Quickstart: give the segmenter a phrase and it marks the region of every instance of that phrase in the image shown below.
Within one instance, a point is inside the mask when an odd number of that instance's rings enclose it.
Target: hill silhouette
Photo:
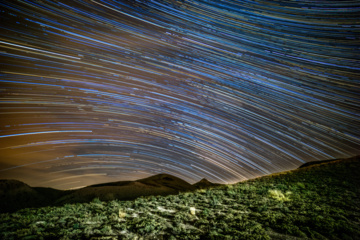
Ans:
[[[55,202],[56,204],[73,203],[89,202],[95,198],[98,198],[103,201],[107,201],[116,199],[119,200],[132,200],[140,196],[161,195],[163,196],[173,194],[177,194],[184,191],[192,191],[196,189],[194,186],[179,178],[166,174],[159,174],[147,178],[134,181],[123,181],[99,184],[89,186],[72,192],[64,196]]]
[[[164,196],[187,191],[193,191],[200,188],[205,188],[220,185],[214,184],[208,181],[205,183],[201,182],[192,185],[181,179],[168,174],[159,174],[150,177],[133,181],[123,181],[98,184],[89,186],[75,190],[59,190],[51,188],[32,187],[18,180],[0,180],[0,212],[12,212],[20,209],[32,207],[57,206],[70,203],[80,203],[91,202],[95,197],[102,201],[119,200],[132,200],[142,196],[160,195]]]
[[[213,183],[209,181],[205,178],[204,178],[198,182],[192,185],[196,188],[199,189],[209,188],[219,186],[223,184]]]
[[[232,184],[210,188],[205,191],[181,192],[175,195],[150,197],[141,197],[133,201],[102,201],[98,199],[85,204],[67,204],[61,207],[37,208],[24,209],[12,214],[0,214],[0,239],[134,239],[326,239],[360,239],[359,217],[360,213],[360,177],[358,173],[360,166],[360,156],[321,163],[298,169],[273,174]],[[206,178],[196,184],[191,185],[180,179],[166,174],[162,174],[135,181],[119,182],[89,186],[87,190],[106,188],[141,186],[147,188],[171,189],[176,192],[187,187],[194,189],[196,185],[210,186]],[[15,185],[18,192],[32,192],[28,185],[13,180],[3,188],[5,192]],[[41,189],[46,192],[50,189]]]
[[[65,194],[67,194],[67,191],[58,190],[50,188],[32,187],[20,181],[16,180],[0,180],[0,212],[10,212],[15,211],[19,209],[31,207],[40,207],[49,205]]]
[[[160,174],[134,181],[126,181],[112,182],[92,185],[76,190],[59,190],[51,188],[36,187],[32,187],[18,180],[0,180],[0,213],[7,212],[13,212],[25,208],[51,206],[59,206],[71,203],[83,203],[90,202],[97,197],[100,201],[121,200],[133,200],[142,196],[150,196],[159,195],[164,196],[177,194],[181,192],[187,192],[194,191],[198,189],[209,188],[220,186],[221,184],[212,183],[205,178],[192,185],[181,179],[168,174]],[[294,171],[299,171],[325,164],[330,164],[343,161],[349,161],[358,160],[360,156],[344,159],[338,159],[318,161],[311,162],[304,164]],[[283,173],[275,173],[276,176]]]

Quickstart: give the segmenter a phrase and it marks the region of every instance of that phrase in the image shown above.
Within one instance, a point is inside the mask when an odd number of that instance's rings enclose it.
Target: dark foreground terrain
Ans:
[[[316,164],[296,170],[263,177],[231,185],[227,185],[181,193],[174,195],[141,197],[131,201],[123,201],[115,200],[104,202],[97,198],[89,203],[66,204],[61,207],[51,207],[24,209],[17,212],[0,214],[0,239],[137,239],[279,239],[360,239],[360,157],[351,158]]]
[[[203,188],[207,188],[222,185],[209,182],[205,178],[192,185],[181,179],[167,174],[159,174],[150,177],[134,181],[123,181],[106,183],[88,186],[80,189],[67,191],[50,188],[36,187],[32,187],[20,181],[14,180],[0,180],[0,213],[13,212],[25,208],[35,207],[58,206],[71,203],[82,203],[91,202],[95,197],[102,201],[121,200],[133,200],[142,196],[159,195],[164,196],[172,194],[177,194],[181,192],[188,192]]]

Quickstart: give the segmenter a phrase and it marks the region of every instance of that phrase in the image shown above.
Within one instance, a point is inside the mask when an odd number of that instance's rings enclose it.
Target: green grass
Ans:
[[[26,209],[10,214],[0,214],[0,239],[136,239],[273,239],[360,239],[360,179],[359,175],[360,163],[358,159],[344,161],[337,161],[281,174],[277,174],[243,182],[190,193],[184,193],[163,197],[158,196],[144,197],[131,201],[115,201],[105,202],[95,199],[90,203],[78,204],[68,204],[62,207],[48,207],[36,209]]]

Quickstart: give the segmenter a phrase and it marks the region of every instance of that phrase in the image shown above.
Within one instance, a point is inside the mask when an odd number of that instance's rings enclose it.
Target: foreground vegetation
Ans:
[[[333,162],[260,178],[240,183],[164,197],[142,197],[132,201],[115,201],[105,202],[95,199],[90,203],[76,204],[68,204],[61,207],[48,207],[36,209],[26,209],[10,214],[0,214],[0,239],[184,239],[342,239],[360,239],[360,177],[358,173],[360,166],[359,157],[349,160]]]

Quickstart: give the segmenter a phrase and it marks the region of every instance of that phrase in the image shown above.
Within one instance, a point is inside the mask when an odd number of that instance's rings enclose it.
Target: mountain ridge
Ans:
[[[204,178],[197,183],[191,184],[177,177],[167,174],[158,174],[149,177],[132,181],[121,181],[97,184],[74,190],[60,190],[51,188],[39,187],[32,187],[18,180],[0,180],[0,213],[7,212],[13,212],[24,208],[54,206],[58,206],[69,203],[81,203],[90,202],[97,197],[100,201],[120,200],[133,200],[139,197],[146,196],[160,195],[164,196],[177,194],[181,192],[190,192],[199,189],[211,188],[223,185],[224,184],[213,183]],[[360,156],[356,156],[348,158],[326,160],[311,162],[301,165],[299,168],[288,171],[272,174],[260,177],[267,177],[282,174],[293,171],[300,171],[326,164],[334,164],[341,161],[348,161],[359,160]],[[254,180],[249,178],[249,181]]]
[[[160,195],[164,196],[189,191],[194,191],[200,188],[206,188],[220,185],[216,184],[210,182],[206,185],[191,184],[177,177],[167,174],[158,174],[149,177],[132,181],[121,181],[97,184],[74,190],[60,190],[52,188],[38,187],[32,187],[18,180],[8,179],[10,180],[0,180],[0,213],[17,211],[24,208],[52,206],[58,206],[70,203],[82,203],[89,202],[98,197],[101,201],[119,200],[133,200],[139,197],[143,196]]]

